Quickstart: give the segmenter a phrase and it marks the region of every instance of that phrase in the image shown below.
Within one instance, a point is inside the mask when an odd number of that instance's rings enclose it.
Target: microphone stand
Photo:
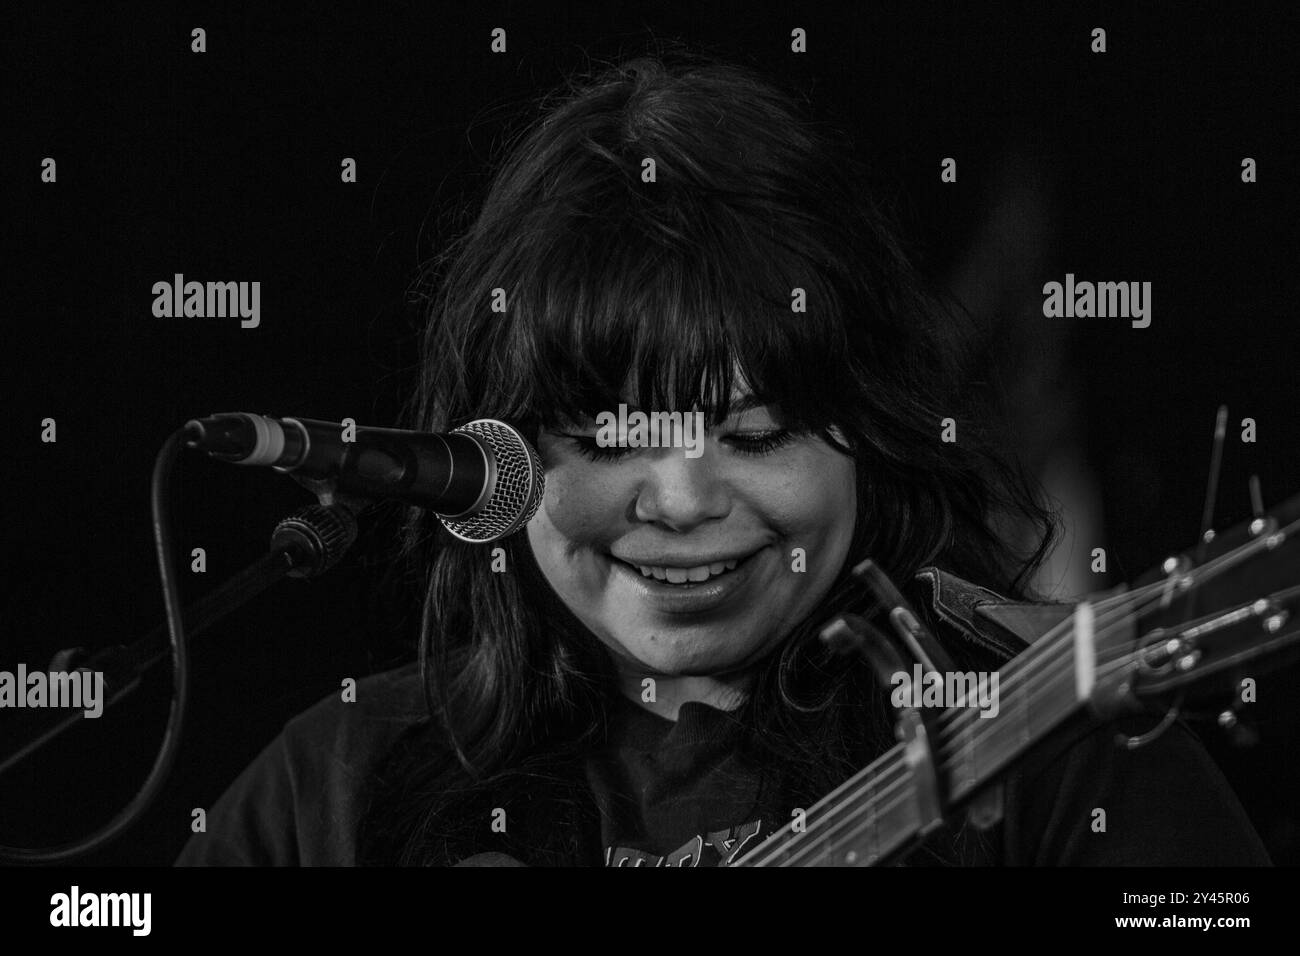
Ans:
[[[296,479],[316,492],[321,504],[308,506],[280,521],[273,532],[269,552],[184,609],[186,637],[194,637],[202,633],[285,577],[312,578],[335,566],[357,538],[356,515],[370,502],[336,494],[328,481]],[[87,670],[104,674],[105,710],[127,697],[139,687],[145,672],[168,656],[167,625],[161,624],[130,645],[114,645],[90,655],[81,647],[62,649],[54,655],[49,669],[54,672]],[[0,776],[84,719],[84,710],[77,710],[48,725],[0,763]]]

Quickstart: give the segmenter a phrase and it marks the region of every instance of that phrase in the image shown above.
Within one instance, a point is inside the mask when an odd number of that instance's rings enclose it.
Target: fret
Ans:
[[[910,775],[894,797],[894,801],[880,812],[877,819],[877,834],[873,864],[891,855],[913,840],[928,822],[921,819]]]
[[[877,809],[878,801],[875,777],[869,777],[866,782],[865,799],[869,817],[869,827],[861,839],[863,865],[871,865],[878,859],[880,851],[880,815]],[[848,850],[844,856],[844,863],[856,863],[857,850]]]
[[[965,793],[973,789],[978,780],[979,762],[977,755],[978,741],[975,732],[979,719],[959,719],[957,734],[958,744],[957,751],[948,770],[950,784],[953,793]],[[936,744],[942,753],[942,737]]]
[[[1013,688],[1012,694],[1015,699],[1012,710],[1018,716],[1015,730],[1015,748],[1021,748],[1026,746],[1033,740],[1034,730],[1031,712],[1031,688],[1026,686],[1032,681],[1032,676],[1028,678],[1022,678]],[[1018,669],[1023,672],[1027,666],[1023,665]],[[1003,759],[1001,754],[998,759]]]

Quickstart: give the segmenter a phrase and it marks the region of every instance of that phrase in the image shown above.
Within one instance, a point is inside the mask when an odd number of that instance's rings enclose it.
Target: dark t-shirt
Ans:
[[[975,865],[1269,865],[1268,856],[1236,797],[1193,733],[1179,721],[1152,743],[1131,753],[1112,744],[1117,729],[1133,734],[1150,728],[1150,718],[1096,729],[1062,750],[1033,754],[1006,778],[1003,819],[984,842],[955,838],[949,847],[955,861]],[[207,832],[193,835],[176,862],[180,865],[355,865],[358,825],[375,767],[402,731],[424,714],[423,688],[413,665],[360,681],[355,703],[334,695],[289,721],[284,730],[246,769],[207,813]],[[731,715],[698,702],[683,705],[675,723],[621,698],[614,702],[609,746],[589,758],[586,775],[599,804],[623,809],[601,815],[606,866],[711,865],[734,860],[789,820],[759,806],[757,775],[738,755],[737,734],[743,732]],[[1105,830],[1096,828],[1096,809],[1105,810]],[[907,860],[925,862],[923,853]]]

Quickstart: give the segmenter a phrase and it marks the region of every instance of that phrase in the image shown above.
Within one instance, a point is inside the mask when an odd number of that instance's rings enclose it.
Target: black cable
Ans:
[[[154,533],[167,622],[173,669],[173,687],[170,711],[159,751],[149,775],[132,801],[111,821],[87,837],[77,841],[56,846],[35,849],[0,846],[0,862],[32,864],[64,862],[97,850],[115,839],[137,822],[157,796],[169,774],[179,749],[188,694],[188,654],[183,626],[179,588],[175,574],[171,520],[168,510],[171,500],[172,477],[186,437],[185,427],[170,434],[156,457],[151,484],[151,502]]]

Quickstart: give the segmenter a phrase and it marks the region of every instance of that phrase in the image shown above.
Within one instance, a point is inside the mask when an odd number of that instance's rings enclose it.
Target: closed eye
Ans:
[[[722,439],[731,445],[737,454],[748,456],[768,454],[786,445],[795,439],[795,433],[786,429],[771,429],[758,432],[733,433]],[[638,450],[638,447],[618,446],[601,447],[595,436],[564,434],[583,456],[593,461],[617,461]]]
[[[795,433],[786,429],[774,429],[761,432],[745,433],[738,433],[728,436],[727,440],[731,442],[739,453],[747,455],[759,455],[769,453],[785,445],[794,440]]]
[[[593,461],[615,461],[637,449],[627,447],[617,446],[601,447],[594,436],[570,435],[564,435],[572,441],[582,455]]]

